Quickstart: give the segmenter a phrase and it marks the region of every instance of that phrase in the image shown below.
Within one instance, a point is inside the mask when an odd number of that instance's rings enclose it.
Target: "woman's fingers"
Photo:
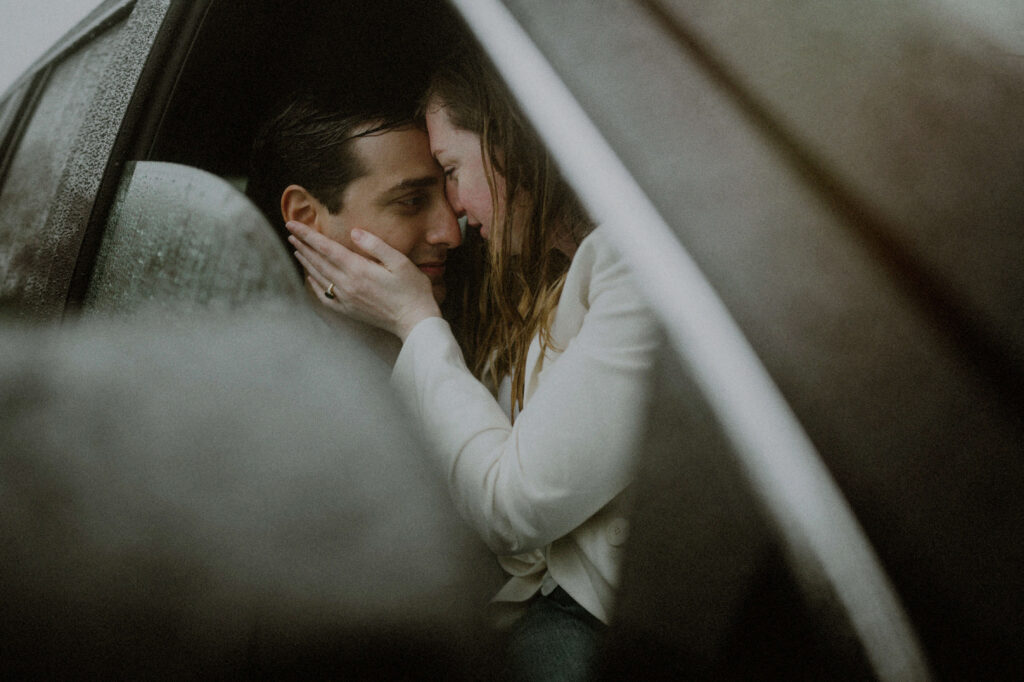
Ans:
[[[285,224],[293,236],[288,240],[295,245],[304,244],[308,247],[306,254],[308,258],[312,252],[321,257],[335,266],[344,270],[351,267],[362,259],[340,243],[301,223],[291,221]],[[316,262],[315,258],[310,258],[310,262]]]
[[[307,271],[325,288],[332,282],[339,287],[348,287],[350,283],[368,279],[374,274],[373,270],[383,270],[380,266],[368,260],[339,244],[335,244],[333,258],[329,259],[305,243],[292,236],[288,240],[296,249],[295,256]]]
[[[335,298],[327,296],[325,288],[319,284],[319,282],[309,275],[307,279],[311,286],[312,290],[318,299],[326,306],[337,311],[343,312],[347,312],[344,308]]]
[[[291,233],[299,239],[319,249],[329,248],[331,241],[309,226],[297,221],[288,221],[285,226]]]
[[[294,255],[306,272],[311,282],[317,287],[324,289],[328,286],[330,282],[302,253],[297,251]]]
[[[322,303],[335,310],[344,312],[344,306],[333,296],[327,296],[326,291],[333,283],[322,274],[300,253],[296,252],[295,256],[305,270],[307,274],[306,280],[309,284],[311,289],[317,297]]]
[[[388,270],[393,272],[399,267],[408,262],[408,257],[392,247],[372,233],[357,228],[350,232],[351,239],[365,252],[380,263]]]
[[[327,261],[321,254],[304,242],[292,236],[289,241],[295,249],[295,254],[296,258],[302,257],[304,267],[311,267],[324,277],[330,278],[332,274],[331,270],[335,270],[334,266]]]
[[[295,256],[307,273],[309,283],[319,299],[332,309],[391,332],[404,339],[412,328],[423,318],[440,315],[429,279],[408,257],[366,230],[352,230],[351,236],[358,253],[300,223],[288,222],[289,241],[296,249]],[[333,296],[325,296],[325,289],[330,289]]]

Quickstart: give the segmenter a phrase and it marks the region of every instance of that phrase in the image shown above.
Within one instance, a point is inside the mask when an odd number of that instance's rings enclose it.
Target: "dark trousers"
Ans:
[[[507,649],[507,679],[511,682],[538,682],[542,681],[581,682],[593,679],[598,648],[607,627],[572,599],[560,586],[548,596],[538,595],[531,603],[525,615],[515,624],[510,632]]]

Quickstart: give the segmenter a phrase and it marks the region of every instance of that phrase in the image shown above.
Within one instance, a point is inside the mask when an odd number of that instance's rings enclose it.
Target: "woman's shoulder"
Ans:
[[[580,242],[573,257],[574,266],[581,255],[585,260],[608,253],[615,253],[615,248],[612,243],[611,228],[605,224],[601,224],[590,230]]]
[[[581,242],[566,277],[562,293],[552,326],[552,336],[555,343],[566,349],[570,340],[590,354],[648,353],[660,343],[660,325],[637,283],[629,263],[620,255],[611,226],[598,226]]]
[[[596,308],[616,311],[616,314],[631,311],[635,313],[647,312],[648,306],[637,285],[629,264],[623,259],[614,243],[614,239],[611,233],[612,227],[601,225],[589,233],[580,243],[568,271],[559,303],[561,317],[582,319]]]
[[[626,287],[633,287],[633,279],[628,265],[621,256],[614,244],[610,226],[600,224],[588,234],[580,243],[573,257],[566,279],[566,286],[583,286],[588,290],[596,286],[600,289],[612,285]]]

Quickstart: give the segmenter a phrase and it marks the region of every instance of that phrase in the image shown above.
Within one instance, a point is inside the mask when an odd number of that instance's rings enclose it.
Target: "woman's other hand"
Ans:
[[[292,235],[288,240],[296,249],[295,255],[307,272],[307,280],[322,303],[333,310],[393,333],[404,342],[410,331],[423,319],[440,315],[429,278],[404,255],[374,235],[363,230],[353,229],[350,234],[353,243],[370,257],[365,257],[303,224],[292,221],[286,225]],[[333,298],[325,293],[332,284]]]

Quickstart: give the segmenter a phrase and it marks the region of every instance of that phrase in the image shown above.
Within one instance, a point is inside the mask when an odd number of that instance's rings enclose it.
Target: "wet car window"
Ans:
[[[122,23],[108,30],[57,66],[50,77],[11,162],[5,183],[0,193],[0,203],[4,208],[0,221],[0,269],[5,273],[0,285],[0,306],[21,308],[20,300],[47,291],[62,302],[74,263],[72,250],[65,242],[74,235],[61,230],[61,221],[51,220],[62,176],[70,158],[75,152],[74,145],[124,24]]]
[[[16,110],[16,104],[20,99],[20,91],[0,104],[0,136],[4,135],[9,124]]]
[[[13,143],[14,131],[14,124],[20,107],[30,86],[30,82],[26,82],[18,88],[10,93],[0,106],[0,185],[5,171],[8,155],[8,147]]]

